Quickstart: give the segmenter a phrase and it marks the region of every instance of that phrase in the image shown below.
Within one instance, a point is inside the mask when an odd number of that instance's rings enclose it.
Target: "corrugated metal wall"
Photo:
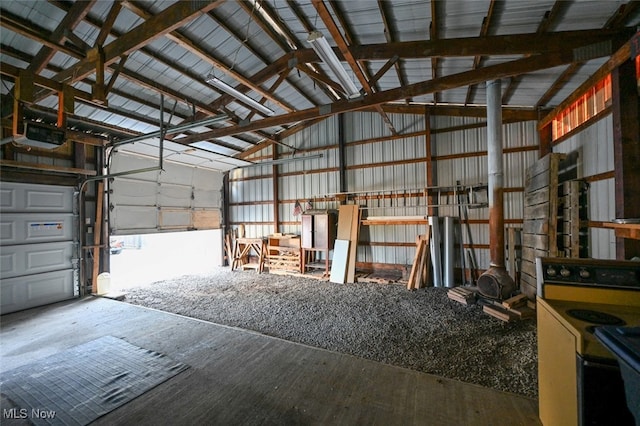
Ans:
[[[579,168],[578,175],[582,178],[589,178],[604,173],[614,171],[613,132],[613,121],[612,114],[609,114],[578,133],[561,142],[553,148],[554,152],[562,153],[579,152]],[[588,194],[589,204],[589,220],[608,222],[615,218],[615,202],[614,179],[612,178],[600,179],[591,182]],[[613,229],[590,227],[589,232],[589,253],[592,258],[611,259],[616,259],[615,238],[615,233]]]
[[[340,189],[338,140],[339,136],[339,120],[343,119],[343,133],[346,144],[346,191],[357,195],[358,203],[364,207],[368,216],[427,216],[427,206],[423,191],[427,184],[427,144],[425,115],[388,114],[398,133],[411,136],[394,138],[379,114],[371,112],[353,112],[340,117],[334,116],[282,140],[283,144],[299,148],[298,156],[323,154],[322,158],[290,162],[277,166],[280,232],[300,234],[300,218],[293,215],[295,202],[299,201],[304,206],[309,199],[315,208],[339,208],[334,196]],[[467,185],[487,182],[486,134],[485,119],[434,116],[430,119],[434,185],[451,187],[458,181]],[[233,227],[243,223],[248,237],[266,236],[274,232],[272,165],[233,170],[230,175],[230,221]],[[538,157],[538,134],[535,121],[503,125],[505,173],[506,219],[515,223],[508,226],[520,226],[522,218],[523,191],[525,171]],[[362,225],[357,261],[362,262],[401,264],[411,264],[415,253],[415,237],[426,230],[426,225]],[[489,261],[488,208],[469,209],[473,239],[480,268],[487,268]],[[276,145],[256,154],[255,159],[268,161],[276,148],[279,158],[288,158],[291,154],[286,147]],[[459,216],[458,207],[441,207],[438,214]],[[442,203],[453,203],[453,197],[442,196]]]
[[[432,129],[435,133],[432,137],[433,154],[435,162],[435,183],[439,186],[452,186],[459,182],[464,185],[486,184],[488,179],[486,150],[487,146],[487,131],[484,118],[444,117],[433,117]],[[538,157],[539,140],[535,122],[531,121],[503,125],[505,220],[508,226],[521,227],[523,215],[523,189],[526,170]],[[489,264],[489,249],[488,208],[468,208],[471,233],[475,250],[479,268],[486,268]],[[457,207],[439,207],[439,216],[459,216]],[[463,126],[472,126],[474,123],[479,127],[439,133],[444,130]],[[469,243],[465,237],[464,243]],[[444,158],[437,157],[452,156]]]

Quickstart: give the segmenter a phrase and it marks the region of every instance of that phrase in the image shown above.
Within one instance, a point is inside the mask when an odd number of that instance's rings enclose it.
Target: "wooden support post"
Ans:
[[[59,98],[58,106],[57,127],[62,129],[66,129],[66,124],[67,114],[73,114],[75,111],[75,101],[72,88],[64,83],[62,91],[58,92],[58,100]]]
[[[15,136],[24,134],[24,125],[23,120],[24,104],[29,104],[33,102],[34,98],[34,81],[35,77],[33,72],[26,70],[20,70],[15,83],[14,98],[13,121],[13,135]]]
[[[516,229],[512,227],[507,228],[508,232],[508,270],[510,275],[514,282],[516,282],[516,261],[515,256],[516,250],[515,252],[516,234]]]
[[[615,210],[616,218],[620,219],[640,217],[640,169],[638,165],[640,161],[640,97],[637,91],[637,84],[634,62],[629,60],[625,62],[612,72],[612,107],[614,138]],[[616,258],[625,259],[640,255],[640,240],[616,237]]]
[[[105,79],[104,80],[105,75],[104,71],[105,65],[105,54],[103,49],[100,45],[87,52],[87,59],[91,61],[95,62],[95,71],[96,79],[95,83],[92,87],[92,100],[97,103],[106,104],[106,100]]]

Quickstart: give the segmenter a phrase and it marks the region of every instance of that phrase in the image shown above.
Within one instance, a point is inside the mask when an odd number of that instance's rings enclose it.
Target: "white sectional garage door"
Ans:
[[[110,183],[109,204],[109,219],[111,234],[128,235],[172,231],[220,229],[221,194],[223,178],[223,174],[219,171],[206,168],[165,161],[163,165],[163,171],[153,171],[117,177]],[[158,159],[127,153],[118,152],[113,156],[109,173],[111,174],[158,166]]]
[[[70,187],[2,182],[0,186],[0,277],[1,281],[0,312],[4,314],[72,298],[78,295],[77,230],[77,216],[74,212],[74,188]]]

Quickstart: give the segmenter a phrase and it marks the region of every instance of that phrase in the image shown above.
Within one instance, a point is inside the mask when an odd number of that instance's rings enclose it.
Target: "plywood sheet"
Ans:
[[[345,283],[347,271],[350,244],[350,240],[343,240],[337,239],[335,244],[330,276],[330,282],[337,283]]]

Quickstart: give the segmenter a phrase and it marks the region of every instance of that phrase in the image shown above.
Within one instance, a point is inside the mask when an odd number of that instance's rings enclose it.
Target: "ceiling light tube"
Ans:
[[[230,86],[212,75],[209,75],[205,81],[220,90],[230,95],[244,103],[250,106],[263,114],[269,116],[273,116],[275,112],[243,93]]]
[[[327,64],[341,85],[345,90],[349,98],[354,98],[360,96],[360,91],[350,78],[338,58],[322,33],[318,31],[312,31],[309,35],[307,40],[311,45],[314,50],[323,62]]]

